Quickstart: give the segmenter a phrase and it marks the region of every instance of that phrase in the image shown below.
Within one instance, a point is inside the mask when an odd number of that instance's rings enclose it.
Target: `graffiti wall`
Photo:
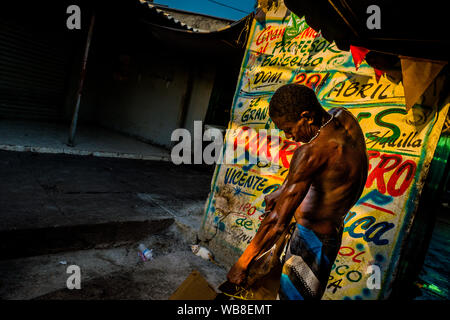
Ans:
[[[398,261],[401,255],[402,245],[416,210],[417,201],[447,113],[448,105],[437,108],[437,101],[442,79],[437,79],[422,98],[411,110],[406,111],[402,83],[391,82],[385,75],[377,81],[373,68],[364,63],[356,70],[351,54],[339,50],[333,43],[329,43],[316,31],[308,27],[305,20],[290,13],[282,4],[272,8],[253,21],[232,107],[231,117],[223,151],[235,150],[242,132],[251,132],[249,140],[271,142],[268,129],[276,129],[268,115],[268,105],[274,91],[283,84],[296,83],[308,85],[315,90],[319,100],[326,109],[334,107],[345,107],[357,118],[365,134],[370,165],[367,182],[361,198],[345,217],[345,226],[342,244],[331,273],[324,299],[380,299],[388,295]],[[277,189],[286,177],[292,155],[300,144],[284,138],[282,133],[276,156],[280,161],[273,162],[275,154],[268,152],[260,154],[256,163],[245,162],[217,164],[201,230],[205,235],[214,236],[214,241],[241,254],[250,242],[263,219],[264,207],[264,196]],[[241,159],[258,153],[259,143],[246,143],[234,159]],[[368,286],[372,265],[378,266],[380,271],[381,290]]]

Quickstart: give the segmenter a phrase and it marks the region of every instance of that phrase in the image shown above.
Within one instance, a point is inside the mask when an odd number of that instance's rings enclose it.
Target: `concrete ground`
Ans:
[[[70,127],[68,124],[54,123],[20,120],[14,120],[0,119],[0,150],[15,151],[29,151],[45,153],[61,154],[90,155],[104,157],[114,157],[136,159],[170,161],[170,152],[165,149],[142,142],[122,134],[103,128],[96,126],[78,126],[76,131],[74,148],[67,146],[68,136]]]
[[[0,212],[2,221],[0,230],[0,299],[167,299],[193,270],[197,270],[216,288],[226,278],[226,268],[196,256],[190,250],[189,245],[196,241],[196,236],[203,214],[203,210],[209,191],[213,168],[194,166],[177,166],[167,162],[23,152],[0,151]],[[66,289],[67,267],[73,264],[81,266],[81,290],[70,290]],[[143,262],[138,255],[137,246],[142,243],[153,250],[154,260]]]

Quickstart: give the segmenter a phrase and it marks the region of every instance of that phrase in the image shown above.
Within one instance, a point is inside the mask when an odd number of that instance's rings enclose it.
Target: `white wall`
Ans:
[[[190,131],[193,137],[194,121],[204,121],[207,111],[213,87],[214,83],[215,73],[215,68],[211,66],[201,66],[194,71],[194,82],[189,106],[187,115],[185,120],[184,127]]]
[[[179,127],[183,100],[188,83],[188,67],[185,62],[162,57],[143,59],[135,63],[136,72],[129,80],[123,81],[111,80],[109,85],[103,85],[103,94],[100,100],[97,114],[98,120],[102,126],[108,127],[143,139],[149,142],[170,148],[172,144],[170,138],[173,131]],[[192,66],[193,70],[194,81],[184,124],[189,130],[193,131],[193,120],[204,120],[208,106],[214,79],[214,68]]]

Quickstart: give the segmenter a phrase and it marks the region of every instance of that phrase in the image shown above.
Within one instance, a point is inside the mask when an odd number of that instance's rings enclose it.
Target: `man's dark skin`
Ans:
[[[239,285],[245,285],[249,267],[252,260],[259,256],[273,244],[273,240],[286,229],[294,216],[296,222],[318,234],[333,235],[342,227],[345,216],[361,195],[366,181],[368,169],[368,160],[363,132],[354,116],[344,108],[334,108],[328,112],[319,105],[311,108],[300,108],[297,121],[293,121],[287,116],[276,117],[272,119],[279,129],[284,131],[287,138],[304,143],[297,149],[292,158],[288,175],[280,188],[276,191],[265,197],[267,215],[255,236],[245,251],[228,273],[227,277],[229,282]]]

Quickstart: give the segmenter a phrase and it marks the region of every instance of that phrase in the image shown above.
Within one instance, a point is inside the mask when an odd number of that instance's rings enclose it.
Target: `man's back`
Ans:
[[[315,172],[309,191],[295,212],[297,222],[321,234],[328,234],[332,233],[341,226],[344,216],[360,197],[367,177],[368,161],[364,137],[357,121],[350,112],[341,108],[336,108],[329,111],[335,117],[330,123],[322,128],[320,133],[316,139],[298,149],[298,152],[308,152],[314,157],[320,158],[323,163],[320,169]],[[296,168],[296,163],[294,158],[291,164],[290,174],[295,174]]]

